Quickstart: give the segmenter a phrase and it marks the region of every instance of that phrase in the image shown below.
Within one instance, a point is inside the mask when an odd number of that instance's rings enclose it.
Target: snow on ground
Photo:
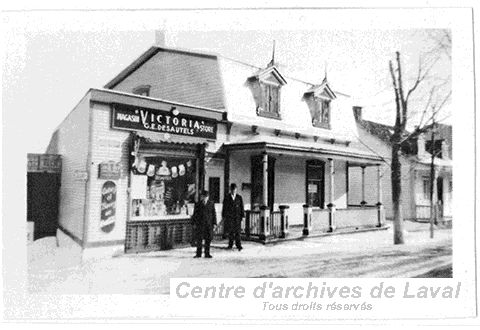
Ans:
[[[214,242],[212,249],[213,259],[193,259],[194,248],[187,248],[138,254],[132,254],[98,260],[79,262],[78,253],[74,248],[56,248],[55,238],[42,239],[29,246],[29,291],[33,293],[44,293],[77,294],[82,293],[105,294],[164,294],[169,292],[169,279],[173,277],[409,277],[423,274],[436,267],[447,265],[452,263],[451,230],[436,230],[434,239],[429,239],[428,224],[414,224],[409,227],[405,245],[393,245],[393,231],[388,230],[312,238],[268,245],[244,241],[244,251],[225,250],[226,242]]]

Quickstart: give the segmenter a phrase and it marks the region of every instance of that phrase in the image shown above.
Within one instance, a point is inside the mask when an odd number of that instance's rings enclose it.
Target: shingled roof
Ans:
[[[390,139],[393,134],[393,126],[386,125],[375,122],[365,120],[361,119],[356,122],[364,129],[371,134],[379,138],[383,141],[389,143],[390,143]]]
[[[374,122],[361,119],[356,121],[358,125],[369,133],[377,137],[385,143],[390,144],[390,139],[393,134],[394,130],[393,126],[391,126],[375,122]],[[409,145],[402,146],[402,152],[407,155],[416,155],[418,151],[417,142],[416,138],[410,141]]]

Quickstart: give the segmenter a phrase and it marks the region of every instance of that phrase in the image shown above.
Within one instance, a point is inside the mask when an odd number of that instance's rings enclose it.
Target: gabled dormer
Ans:
[[[255,99],[257,115],[269,118],[281,119],[280,102],[280,95],[282,86],[286,84],[287,82],[276,67],[272,61],[267,67],[258,71],[252,76],[248,78]]]
[[[315,127],[330,129],[331,111],[331,106],[332,102],[336,99],[336,95],[330,87],[328,83],[326,76],[323,81],[320,85],[316,85],[312,86],[309,90],[305,92],[304,99],[308,105],[310,112],[312,120],[312,125]]]

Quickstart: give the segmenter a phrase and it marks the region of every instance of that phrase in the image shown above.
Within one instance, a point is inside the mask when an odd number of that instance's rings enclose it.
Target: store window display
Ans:
[[[189,203],[191,206],[195,202],[196,184],[196,174],[195,159],[190,158],[168,157],[143,157],[140,159],[136,159],[132,169],[133,175],[136,183],[133,188],[136,192],[132,192],[132,218],[139,217],[159,217],[171,215],[185,215],[189,214]],[[139,195],[138,190],[146,189],[143,191]]]

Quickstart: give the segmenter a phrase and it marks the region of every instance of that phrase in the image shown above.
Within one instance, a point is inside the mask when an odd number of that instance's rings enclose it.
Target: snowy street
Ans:
[[[391,228],[387,230],[312,238],[267,245],[249,242],[244,242],[244,250],[225,250],[226,242],[212,242],[212,259],[194,259],[194,247],[138,254],[129,254],[111,258],[87,261],[82,264],[75,264],[67,251],[56,247],[49,248],[47,243],[40,247],[39,240],[29,247],[29,289],[31,293],[66,294],[169,294],[169,279],[175,277],[328,277],[392,277],[451,276],[452,254],[452,237],[450,228],[436,230],[434,239],[429,238],[428,224],[406,222],[406,245],[393,245],[393,233]],[[446,272],[435,272],[436,269],[446,269]],[[48,242],[54,242],[55,238],[47,238]]]

